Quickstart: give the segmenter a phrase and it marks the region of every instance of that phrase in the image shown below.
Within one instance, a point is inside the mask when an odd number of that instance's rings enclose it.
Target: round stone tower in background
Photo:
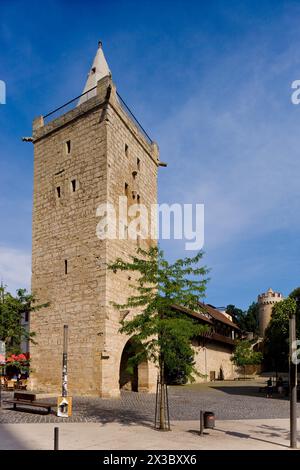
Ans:
[[[264,337],[265,330],[267,327],[270,321],[272,313],[272,309],[275,303],[283,300],[283,296],[281,293],[275,292],[270,288],[266,293],[263,293],[258,296],[259,314],[259,333],[260,337]]]

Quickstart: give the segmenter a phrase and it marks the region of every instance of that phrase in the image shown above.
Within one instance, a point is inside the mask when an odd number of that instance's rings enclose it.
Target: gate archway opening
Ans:
[[[121,390],[127,390],[136,392],[145,391],[149,391],[149,371],[148,362],[146,359],[137,365],[132,365],[129,360],[134,357],[136,353],[142,350],[143,346],[139,343],[133,338],[130,338],[126,343],[122,352],[120,363],[119,378],[119,385]]]

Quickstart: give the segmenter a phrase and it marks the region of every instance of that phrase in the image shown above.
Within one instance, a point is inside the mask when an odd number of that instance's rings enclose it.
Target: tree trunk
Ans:
[[[164,362],[162,359],[160,362],[160,382],[159,386],[160,388],[159,392],[160,400],[159,406],[160,416],[160,424],[159,429],[163,431],[167,430],[166,429],[165,414],[165,393],[164,386],[165,382],[164,371]]]

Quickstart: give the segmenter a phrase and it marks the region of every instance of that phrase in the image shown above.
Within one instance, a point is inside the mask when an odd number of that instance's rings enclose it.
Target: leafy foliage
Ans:
[[[45,306],[47,305],[35,305],[35,299],[33,295],[28,294],[25,289],[19,289],[15,297],[7,291],[5,287],[1,286],[0,289],[0,340],[5,342],[7,355],[21,354],[21,344],[23,340],[34,341],[35,332],[28,332],[26,328],[22,323],[22,317],[26,314]]]
[[[209,329],[190,317],[186,314],[174,309],[174,305],[180,305],[195,311],[199,309],[199,299],[205,295],[206,285],[208,281],[206,277],[208,271],[206,267],[197,266],[202,259],[203,253],[199,253],[193,258],[178,259],[174,263],[170,263],[165,259],[162,251],[157,247],[152,247],[147,251],[138,248],[136,256],[132,256],[129,262],[118,259],[108,267],[114,271],[131,271],[137,274],[135,284],[131,286],[135,291],[134,295],[130,296],[125,304],[114,304],[120,310],[131,308],[137,312],[132,319],[123,321],[120,331],[130,336],[135,336],[136,341],[142,344],[143,348],[131,359],[137,363],[147,358],[157,364],[160,370],[164,369],[171,376],[180,373],[186,378],[192,378],[196,371],[194,365],[194,351],[191,344],[191,339],[203,334]]]
[[[234,322],[241,328],[241,325],[244,320],[245,312],[241,309],[232,304],[228,304],[226,308],[226,313],[227,313],[232,316]]]
[[[296,288],[289,294],[290,299],[291,298],[296,300],[299,299],[300,299],[300,287]]]
[[[226,308],[226,312],[232,316],[234,320],[243,332],[252,332],[257,335],[259,331],[259,308],[257,302],[253,302],[249,307],[247,311],[242,311],[244,310],[238,308],[233,305],[228,305]]]
[[[263,359],[262,353],[254,351],[251,347],[251,342],[246,340],[240,340],[236,342],[234,353],[231,359],[237,366],[256,365],[261,363]]]
[[[294,298],[289,297],[273,305],[271,320],[266,330],[265,335],[264,347],[266,359],[269,366],[275,367],[276,370],[283,369],[281,370],[287,369],[288,365],[289,345],[289,316],[296,311],[297,305]],[[297,329],[297,338],[300,334],[300,312],[297,311],[296,319]]]

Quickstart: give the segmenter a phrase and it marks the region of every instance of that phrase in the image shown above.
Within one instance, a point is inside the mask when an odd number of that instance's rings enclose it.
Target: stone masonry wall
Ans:
[[[31,330],[36,333],[37,345],[31,345],[32,364],[31,387],[56,392],[60,390],[61,383],[62,341],[64,323],[69,325],[69,348],[68,352],[69,384],[70,393],[96,394],[100,389],[100,358],[104,325],[105,273],[104,266],[105,257],[104,246],[95,236],[95,214],[97,205],[107,199],[107,170],[106,159],[107,151],[106,122],[99,119],[101,110],[91,103],[92,109],[66,124],[62,125],[64,118],[57,122],[56,127],[50,124],[48,128],[53,129],[47,135],[47,126],[35,132],[37,136],[34,147],[34,194],[32,272],[32,290],[36,295],[40,302],[51,302],[49,307],[33,313],[31,317]],[[68,155],[66,148],[66,140],[71,140],[71,150]],[[72,180],[76,180],[76,191],[73,193]],[[61,194],[59,199],[57,190],[58,186]],[[67,261],[67,275],[65,272]]]
[[[118,203],[118,195],[124,195],[124,184],[127,179],[130,192],[135,184],[143,204],[157,203],[157,167],[158,153],[156,145],[147,143],[119,105],[111,79],[107,77],[98,82],[97,96],[57,119],[44,126],[41,118],[36,120],[34,126],[34,197],[33,220],[32,289],[40,302],[50,302],[50,306],[32,314],[30,327],[36,334],[37,345],[31,345],[32,367],[31,388],[59,393],[61,383],[63,324],[69,324],[68,374],[70,394],[95,394],[103,396],[117,396],[119,392],[119,372],[121,355],[128,338],[118,332],[120,315],[111,305],[111,301],[125,302],[130,291],[128,275],[107,271],[106,263],[114,261],[118,255],[123,258],[134,252],[139,242],[143,246],[148,246],[149,241],[99,240],[96,235],[97,218],[96,211],[99,204],[107,202]],[[149,389],[154,386],[156,371],[152,365],[148,365],[148,370],[143,369],[143,380]],[[137,165],[136,158],[140,159],[140,168],[134,182],[132,172]],[[107,91],[110,85],[112,93],[108,104]],[[70,154],[67,148],[67,141],[71,142]],[[124,152],[126,143],[129,152]],[[76,184],[75,192],[72,182]]]
[[[151,204],[157,204],[157,174],[158,152],[155,144],[150,145],[136,130],[129,119],[120,106],[113,90],[109,107],[107,111],[108,141],[108,200],[116,209],[118,215],[119,196],[125,196],[125,183],[127,184],[128,206],[139,202],[147,207],[150,215]],[[106,358],[102,362],[102,379],[103,395],[117,396],[119,392],[119,369],[115,375],[111,373],[113,367],[119,368],[124,347],[129,338],[119,333],[120,323],[120,316],[124,313],[117,310],[112,306],[110,302],[126,303],[128,296],[134,294],[134,290],[130,286],[133,282],[134,274],[107,271],[105,339]],[[150,239],[146,238],[139,241],[129,239],[121,240],[117,239],[106,242],[106,260],[108,264],[116,260],[116,258],[129,259],[130,255],[134,255],[138,246],[147,249],[151,243]],[[143,367],[143,377],[139,368],[139,388],[155,391],[157,371],[153,364],[148,363],[147,368]],[[138,312],[130,312],[127,317],[128,318]],[[129,217],[128,226],[131,222]]]
[[[226,346],[215,342],[210,342],[205,347],[195,346],[196,354],[195,358],[196,362],[196,367],[201,376],[195,378],[198,383],[212,380],[211,379],[211,372],[215,372],[215,378],[220,380],[220,370],[222,370],[224,380],[233,379],[238,376],[237,369],[231,361],[232,353],[232,348]]]

